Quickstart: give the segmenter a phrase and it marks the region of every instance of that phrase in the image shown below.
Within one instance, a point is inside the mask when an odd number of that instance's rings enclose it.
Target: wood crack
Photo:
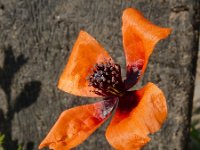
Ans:
[[[185,11],[189,11],[189,8],[188,7],[184,5],[179,5],[181,6],[176,6],[172,8],[171,9],[172,12],[177,13]]]

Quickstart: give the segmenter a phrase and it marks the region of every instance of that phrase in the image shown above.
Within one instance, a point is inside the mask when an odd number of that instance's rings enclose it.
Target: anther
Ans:
[[[103,82],[100,83],[100,88],[103,88]]]
[[[114,71],[112,71],[113,76],[115,74],[117,73]]]
[[[103,75],[101,78],[103,81],[104,83],[106,80],[106,79]]]
[[[114,83],[115,82],[115,78],[113,76],[112,78],[112,82]]]

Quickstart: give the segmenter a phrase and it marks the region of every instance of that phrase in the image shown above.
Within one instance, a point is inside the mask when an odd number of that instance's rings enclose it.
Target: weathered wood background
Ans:
[[[6,135],[6,139],[4,145],[7,150],[16,150],[18,145],[22,146],[24,150],[30,150],[37,149],[38,143],[42,140],[54,123],[62,111],[68,108],[79,105],[94,102],[94,99],[76,97],[58,90],[56,86],[58,78],[65,64],[78,33],[82,29],[88,32],[96,38],[110,53],[120,65],[125,65],[121,36],[121,20],[122,10],[128,7],[135,7],[142,11],[146,17],[158,25],[173,28],[173,32],[169,38],[159,43],[156,48],[152,56],[143,80],[139,83],[142,85],[149,81],[156,83],[164,92],[167,98],[169,113],[167,120],[161,131],[151,136],[153,140],[143,149],[168,150],[179,150],[186,149],[188,139],[195,70],[197,53],[198,26],[197,19],[199,7],[199,0],[92,0],[0,0],[0,131]],[[101,149],[106,150],[112,149],[106,141],[104,135],[106,124],[99,129],[85,142],[76,149],[85,150]]]

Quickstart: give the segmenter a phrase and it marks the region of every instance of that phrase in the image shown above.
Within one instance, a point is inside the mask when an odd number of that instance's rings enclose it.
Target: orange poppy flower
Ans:
[[[59,80],[58,88],[64,91],[78,96],[97,97],[103,97],[105,100],[92,104],[84,105],[69,109],[63,112],[55,124],[46,137],[39,146],[40,149],[48,145],[50,149],[61,150],[68,150],[80,144],[100,126],[107,118],[111,116],[112,112],[116,110],[111,122],[106,131],[106,137],[109,143],[117,150],[137,150],[143,147],[146,143],[150,141],[148,134],[153,133],[160,129],[167,116],[167,110],[166,101],[163,93],[157,86],[150,82],[141,89],[133,91],[128,91],[141,77],[145,70],[150,56],[156,43],[160,40],[165,38],[170,34],[171,30],[168,28],[162,28],[153,24],[143,17],[143,15],[138,11],[132,8],[128,8],[123,13],[123,23],[122,28],[124,52],[125,52],[127,68],[127,75],[124,81],[122,79],[120,65],[116,64],[107,52],[100,45],[96,40],[87,33],[83,31],[81,31],[75,44],[68,62]]]

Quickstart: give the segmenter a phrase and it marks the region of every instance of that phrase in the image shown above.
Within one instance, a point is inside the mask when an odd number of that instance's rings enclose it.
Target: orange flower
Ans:
[[[167,109],[165,97],[160,89],[152,83],[149,83],[141,89],[133,91],[128,91],[141,77],[145,70],[150,56],[156,43],[160,40],[165,38],[169,35],[171,30],[168,28],[161,28],[151,23],[143,17],[141,13],[134,9],[128,8],[123,13],[123,23],[122,27],[124,51],[125,52],[127,68],[127,75],[125,80],[122,80],[120,66],[116,64],[107,52],[102,48],[98,42],[87,33],[83,31],[81,31],[75,44],[68,62],[61,76],[58,84],[58,88],[64,91],[78,96],[97,97],[103,97],[105,100],[92,104],[84,105],[67,110],[62,113],[57,121],[46,137],[39,146],[40,149],[48,145],[50,149],[61,150],[68,150],[80,144],[100,126],[111,114],[115,110],[116,110],[111,122],[106,131],[106,137],[109,143],[117,150],[136,150],[141,148],[151,140],[147,135],[155,132],[160,129],[167,116]]]

